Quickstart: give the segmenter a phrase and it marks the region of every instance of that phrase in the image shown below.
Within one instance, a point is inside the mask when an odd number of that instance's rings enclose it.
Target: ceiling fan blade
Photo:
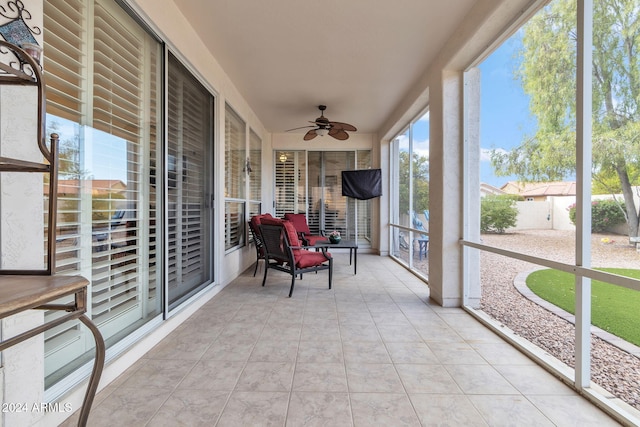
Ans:
[[[340,140],[345,140],[349,138],[349,134],[345,131],[341,129],[337,129],[333,128],[327,133],[334,138]]]
[[[316,126],[307,125],[309,126],[305,126],[289,129],[284,131],[287,132],[301,129],[314,127]]]
[[[331,126],[335,128],[344,130],[349,131],[357,131],[356,127],[350,124],[345,123],[341,122],[332,122],[334,121],[330,122]]]
[[[305,135],[303,139],[304,141],[308,141],[316,137],[317,136],[316,129],[310,129]]]

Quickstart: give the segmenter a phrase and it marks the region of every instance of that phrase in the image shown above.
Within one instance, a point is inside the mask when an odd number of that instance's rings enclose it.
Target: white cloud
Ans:
[[[491,149],[481,148],[480,157],[480,161],[489,162],[491,159],[491,153],[494,149]],[[494,150],[502,154],[507,154],[508,152],[507,150],[500,148],[498,148]]]
[[[414,141],[413,150],[413,152],[418,154],[419,156],[423,156],[427,158],[428,160],[429,156],[429,139],[425,139],[427,140],[419,141]]]

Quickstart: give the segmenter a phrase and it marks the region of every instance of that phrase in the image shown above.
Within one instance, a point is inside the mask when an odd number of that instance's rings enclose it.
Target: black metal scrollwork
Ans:
[[[4,17],[10,21],[21,20],[25,25],[30,32],[35,35],[40,35],[42,31],[39,27],[35,26],[29,28],[26,24],[26,20],[31,20],[32,16],[30,12],[26,10],[24,5],[21,0],[9,0],[6,6],[0,6],[0,16]],[[10,39],[6,41],[12,42]]]
[[[26,21],[32,19],[31,13],[25,8],[24,3],[20,0],[8,0],[5,6],[0,5],[0,17],[8,19],[7,22],[0,24],[0,34],[6,41],[23,49],[39,62],[41,49],[34,36],[42,33],[41,27],[33,26],[29,26]],[[35,77],[35,74],[31,68],[30,64],[23,59],[20,55],[16,55],[12,49],[7,49],[3,46],[0,46],[0,54],[15,54],[16,60],[9,60],[8,64],[12,67],[20,70],[26,74]]]

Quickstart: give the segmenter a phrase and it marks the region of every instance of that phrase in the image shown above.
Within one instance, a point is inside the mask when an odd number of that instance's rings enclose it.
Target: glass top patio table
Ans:
[[[358,246],[356,241],[352,240],[346,240],[342,239],[339,243],[333,243],[328,240],[326,241],[317,241],[313,247],[320,248],[326,248],[330,249],[335,248],[340,248],[349,249],[349,264],[354,266],[354,275],[357,274],[357,252]],[[353,263],[351,262],[353,258]]]

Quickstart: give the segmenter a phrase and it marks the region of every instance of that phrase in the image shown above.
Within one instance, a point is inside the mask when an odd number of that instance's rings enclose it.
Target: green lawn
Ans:
[[[592,324],[621,338],[636,345],[640,345],[640,292],[617,286],[597,281],[592,281]],[[555,270],[545,269],[530,274],[527,279],[527,286],[538,296],[570,313],[575,314],[575,278],[573,274],[563,272]],[[632,269],[604,268],[600,270],[624,276],[640,279],[640,270]]]

